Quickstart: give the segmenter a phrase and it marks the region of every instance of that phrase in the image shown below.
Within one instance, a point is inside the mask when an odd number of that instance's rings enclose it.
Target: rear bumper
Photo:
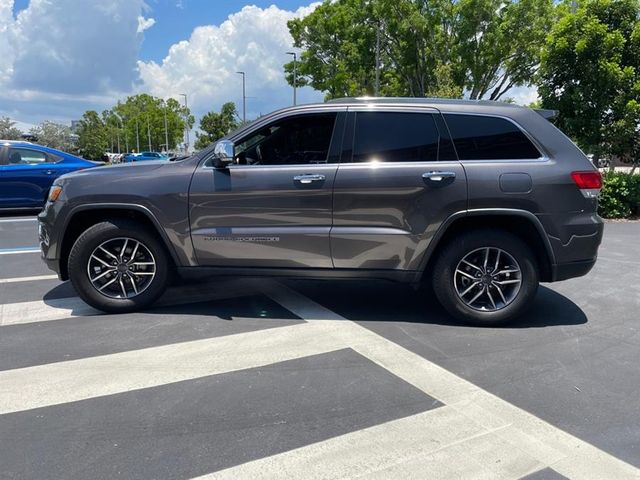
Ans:
[[[553,252],[551,270],[551,277],[549,281],[559,281],[586,275],[592,268],[596,261],[599,247],[603,238],[604,225],[602,220],[596,213],[584,211],[564,214],[538,215],[546,232],[549,243]]]
[[[596,259],[585,261],[579,261],[553,265],[552,270],[552,281],[554,282],[583,276],[590,272],[596,262]]]

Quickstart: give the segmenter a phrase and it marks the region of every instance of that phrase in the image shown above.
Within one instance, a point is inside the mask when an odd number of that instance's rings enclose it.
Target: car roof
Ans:
[[[489,114],[511,117],[518,116],[531,110],[527,107],[499,101],[458,99],[417,97],[345,97],[321,103],[302,104],[283,108],[270,113],[253,121],[241,127],[236,131],[231,133],[228,137],[233,137],[257,124],[261,124],[263,120],[267,120],[283,114],[308,113],[319,111],[331,111],[340,110],[350,107],[370,106],[408,108],[431,107],[443,112]],[[542,116],[548,117],[539,111]]]
[[[465,105],[470,106],[506,107],[522,108],[518,105],[504,102],[488,100],[454,99],[434,97],[365,97],[348,97],[333,99],[325,102],[331,104],[391,104],[414,105]]]

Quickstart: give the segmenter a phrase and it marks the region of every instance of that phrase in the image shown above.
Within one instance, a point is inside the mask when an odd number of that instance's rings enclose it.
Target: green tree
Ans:
[[[238,126],[237,116],[238,116],[236,107],[233,102],[228,102],[222,105],[220,112],[209,112],[201,118],[199,127],[202,132],[197,134],[197,140],[195,144],[195,149],[198,150],[205,148],[212,143],[225,136]]]
[[[0,140],[20,140],[22,136],[22,132],[14,126],[17,124],[8,117],[0,117]]]
[[[380,94],[386,96],[437,96],[460,97],[466,88],[472,98],[500,99],[511,87],[529,84],[539,63],[540,47],[552,18],[552,0],[337,0],[326,1],[305,18],[291,20],[288,25],[295,45],[302,50],[297,67],[299,84],[308,85],[326,93],[327,98],[373,94],[375,90],[376,45],[379,39],[380,79]],[[293,83],[293,61],[284,65],[289,83]]]
[[[474,99],[487,98],[491,100],[498,100],[514,86],[531,85],[540,63],[541,47],[552,23],[553,5],[551,0],[461,0],[455,4],[454,11],[453,35],[458,68],[458,79],[468,89],[470,98]]]
[[[557,125],[576,140],[582,148],[592,152],[598,157],[604,154],[615,155],[628,160],[638,160],[640,152],[640,3],[636,0],[584,0],[575,13],[569,12],[565,5],[560,7],[565,13],[551,31],[543,54],[539,83],[539,90],[543,107],[559,110]]]
[[[86,111],[80,122],[78,130],[78,147],[82,155],[86,158],[94,160],[100,160],[108,147],[108,135],[106,126],[99,114],[95,111]]]
[[[40,124],[30,129],[29,134],[36,138],[37,143],[52,148],[69,152],[74,150],[75,146],[71,130],[69,126],[50,121],[45,121]]]
[[[117,128],[121,133],[121,147],[128,146],[130,150],[172,150],[182,143],[186,124],[191,129],[195,121],[189,110],[174,99],[165,100],[146,94],[140,94],[126,98],[125,102],[120,102],[110,110],[103,114],[103,118],[108,128],[109,137],[117,141]],[[165,145],[165,116],[166,118],[166,135],[169,145]]]

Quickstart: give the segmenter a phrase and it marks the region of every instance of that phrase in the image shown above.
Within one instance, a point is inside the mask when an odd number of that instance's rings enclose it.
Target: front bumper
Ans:
[[[56,220],[59,218],[58,213],[59,205],[47,203],[38,216],[38,228],[39,244],[41,252],[41,258],[50,270],[54,271],[62,281],[67,279],[62,278],[59,257],[59,241],[56,226]]]

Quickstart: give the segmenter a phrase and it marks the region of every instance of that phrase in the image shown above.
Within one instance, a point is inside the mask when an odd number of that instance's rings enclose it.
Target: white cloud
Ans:
[[[138,18],[142,8],[143,0],[112,0],[101,2],[92,2],[84,0],[31,0],[28,7],[20,12],[17,18],[9,28],[9,41],[15,52],[11,84],[14,88],[39,90],[49,92],[81,94],[103,92],[110,90],[129,90],[135,78],[135,64],[142,37],[137,34]]]
[[[138,16],[138,24],[137,33],[142,33],[146,30],[152,27],[156,22],[154,18],[145,18],[142,16]]]
[[[13,50],[9,42],[9,30],[13,23],[13,0],[0,0],[0,82],[0,86],[10,78],[12,72],[13,56]]]
[[[67,118],[80,115],[86,108],[74,113],[71,107],[102,108],[124,92],[131,92],[138,77],[136,62],[143,35],[138,32],[139,24],[138,18],[146,7],[144,0],[103,0],[99,2],[83,0],[31,0],[26,8],[13,17],[13,0],[0,0],[0,108],[0,114],[8,114],[37,122],[53,114]],[[149,27],[151,18],[144,23]],[[35,117],[40,110],[40,119]]]
[[[275,6],[263,9],[255,6],[246,6],[239,12],[232,14],[222,24],[197,27],[188,39],[172,45],[162,63],[138,61],[143,90],[158,96],[168,97],[183,93],[189,94],[190,105],[199,114],[218,107],[226,101],[235,101],[241,110],[241,77],[235,72],[246,71],[248,116],[255,116],[291,104],[292,92],[284,77],[283,64],[291,59],[285,54],[292,49],[292,39],[287,27],[287,20],[308,14],[315,8],[315,4],[308,7],[303,7],[294,12],[281,9]],[[301,89],[299,96],[301,102],[321,100],[323,95],[310,89]]]
[[[504,97],[512,98],[517,104],[522,105],[528,105],[538,100],[538,94],[536,86],[523,86],[521,87],[516,87],[511,89],[505,93]]]

